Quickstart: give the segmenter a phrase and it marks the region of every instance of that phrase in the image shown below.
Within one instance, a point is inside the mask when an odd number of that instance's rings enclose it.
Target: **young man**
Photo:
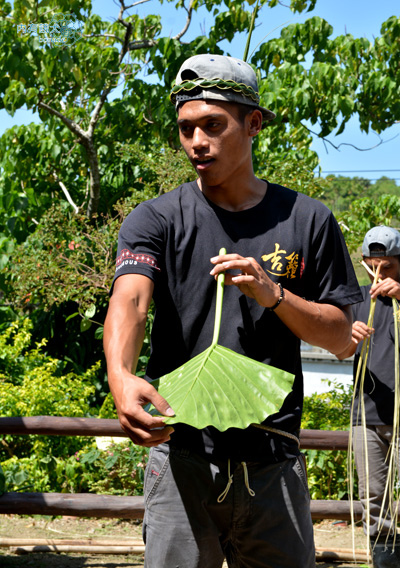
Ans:
[[[392,298],[400,299],[400,233],[391,227],[377,226],[368,231],[365,236],[362,247],[363,259],[373,272],[379,269],[380,282],[362,287],[363,302],[353,306],[353,326],[351,342],[343,352],[337,355],[340,360],[355,354],[354,367],[354,376],[356,374],[363,341],[372,335],[367,364],[363,392],[367,430],[366,434],[369,476],[367,480],[365,461],[364,435],[361,423],[361,414],[357,412],[360,397],[359,388],[356,393],[355,410],[352,420],[353,424],[353,446],[359,482],[359,493],[363,508],[363,519],[364,531],[368,535],[367,508],[367,487],[369,487],[369,532],[375,568],[398,568],[400,564],[400,540],[397,538],[397,546],[393,546],[393,536],[395,528],[390,512],[388,499],[384,497],[386,481],[388,476],[388,453],[393,435],[394,406],[395,398],[395,340]],[[367,325],[372,297],[376,300],[373,328]]]
[[[251,142],[274,113],[260,106],[256,76],[251,67],[241,60],[218,55],[199,55],[188,59],[181,67],[171,97],[177,111],[181,143],[198,176],[194,182],[184,184],[172,192],[138,206],[123,223],[120,233],[116,275],[105,327],[105,344],[109,381],[122,427],[136,444],[152,447],[146,474],[144,532],[147,568],[220,568],[225,556],[230,567],[262,568],[313,568],[315,559],[306,475],[298,446],[303,393],[300,353],[300,339],[339,353],[348,344],[351,334],[351,311],[349,305],[362,299],[340,231],[329,209],[308,197],[256,177],[253,171]],[[155,379],[173,370],[211,345],[216,291],[215,279],[221,271],[226,271],[226,285],[219,343],[237,352],[295,374],[295,383],[279,412],[265,420],[264,429],[252,427],[221,432],[211,427],[200,431],[181,423],[167,428],[161,419],[146,414],[142,406],[151,401],[163,416],[173,416],[173,410],[148,382],[134,376],[150,300],[154,298],[156,311],[152,332],[152,351],[146,379]],[[219,256],[220,247],[226,247],[228,254]]]

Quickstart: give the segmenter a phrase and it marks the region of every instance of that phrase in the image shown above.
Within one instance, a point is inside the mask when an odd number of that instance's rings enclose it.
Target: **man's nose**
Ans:
[[[192,143],[193,148],[197,149],[207,147],[208,145],[208,141],[206,136],[204,132],[201,128],[197,127],[194,129]]]

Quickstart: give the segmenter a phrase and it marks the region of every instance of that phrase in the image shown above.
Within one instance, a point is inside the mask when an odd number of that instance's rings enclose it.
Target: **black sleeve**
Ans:
[[[162,262],[164,244],[164,228],[161,220],[152,207],[150,201],[138,205],[128,216],[124,221],[120,229],[118,237],[118,246],[116,262],[116,270],[111,289],[111,294],[115,280],[122,275],[129,274],[139,274],[144,275],[155,281],[161,270],[160,265]]]
[[[321,303],[329,303],[338,306],[343,306],[360,302],[362,298],[359,287],[348,251],[340,228],[332,213],[330,213],[322,227],[320,229],[313,243],[313,253],[315,261],[315,274],[314,285],[315,295],[314,300]]]

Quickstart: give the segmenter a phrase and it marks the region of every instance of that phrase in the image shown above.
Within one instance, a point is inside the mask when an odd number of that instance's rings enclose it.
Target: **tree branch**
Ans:
[[[136,40],[132,42],[131,42],[129,46],[129,50],[132,51],[141,49],[145,49],[153,47],[157,45],[157,40]]]
[[[190,25],[191,21],[193,8],[194,0],[190,0],[189,7],[187,10],[185,6],[184,6],[186,10],[188,15],[187,18],[185,25],[181,32],[180,32],[172,39],[176,40],[180,40],[180,39],[187,31]]]
[[[65,116],[61,113],[47,104],[40,100],[39,99],[38,106],[51,114],[59,118],[81,141],[84,145],[87,142],[88,136],[86,132],[76,123],[70,119]]]
[[[307,126],[300,122],[301,125],[310,133],[318,137],[323,141],[324,145],[329,144],[335,149],[339,151],[341,146],[348,146],[352,147],[358,151],[369,151],[376,148],[385,143],[387,143],[393,140],[399,136],[398,134],[387,140],[383,140],[376,132],[375,134],[379,137],[379,142],[375,145],[368,148],[360,148],[350,143],[343,142],[337,145],[336,145],[325,137],[321,137],[315,132],[308,128]]]
[[[112,38],[121,43],[125,42],[124,41],[124,40],[117,36],[113,34],[92,34],[90,35],[86,34],[81,36],[88,39],[95,37]]]
[[[91,117],[87,133],[89,138],[91,139],[102,108],[103,107],[108,95],[111,91],[114,85],[110,85],[105,87],[95,108]],[[130,39],[132,32],[132,24],[125,22],[122,18],[123,10],[125,9],[124,4],[124,0],[120,0],[121,2],[121,8],[120,13],[118,19],[126,28],[125,36],[121,50],[119,55],[118,64],[120,65],[129,49]]]
[[[101,186],[100,179],[100,173],[97,152],[96,148],[92,139],[90,139],[86,148],[89,162],[90,170],[90,184],[89,199],[87,209],[87,215],[90,219],[97,211],[100,198],[100,190]]]
[[[127,10],[138,5],[145,3],[151,0],[138,0],[138,1],[125,8],[125,10]]]
[[[55,175],[59,184],[67,199],[67,200],[73,208],[76,215],[79,211],[79,207],[73,202],[72,198],[66,187],[61,180],[58,179],[56,173]]]

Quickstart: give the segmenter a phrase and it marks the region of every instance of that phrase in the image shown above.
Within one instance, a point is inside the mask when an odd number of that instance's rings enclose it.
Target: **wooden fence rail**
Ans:
[[[19,493],[9,492],[0,496],[0,514],[18,514],[65,515],[81,517],[109,517],[131,519],[142,519],[144,512],[144,504],[143,497],[134,497],[88,494],[40,493]],[[12,417],[0,418],[0,434],[27,435],[93,436],[127,437],[117,419],[107,419],[67,417],[37,416],[35,417]],[[300,436],[301,449],[330,450],[348,450],[348,432],[341,431],[302,430]],[[314,520],[327,519],[350,520],[350,505],[349,501],[313,500],[311,504],[311,513]],[[361,504],[354,501],[353,508],[355,519],[361,519]]]
[[[142,519],[144,514],[144,498],[139,496],[134,497],[88,494],[42,493],[20,493],[11,492],[3,494],[0,498],[0,514],[41,515],[63,515],[79,517],[117,518],[124,519]],[[350,520],[350,501],[311,500],[311,515],[313,520],[324,519]],[[355,519],[361,519],[362,508],[360,502],[354,502],[353,507]]]
[[[36,416],[34,417],[6,417],[0,418],[0,434],[29,435],[27,434],[44,435],[77,436],[102,436],[123,437],[127,436],[121,427],[117,419],[106,419],[71,417]],[[331,450],[346,450],[348,446],[348,431],[335,431],[307,430],[301,430],[300,441],[302,449]]]

